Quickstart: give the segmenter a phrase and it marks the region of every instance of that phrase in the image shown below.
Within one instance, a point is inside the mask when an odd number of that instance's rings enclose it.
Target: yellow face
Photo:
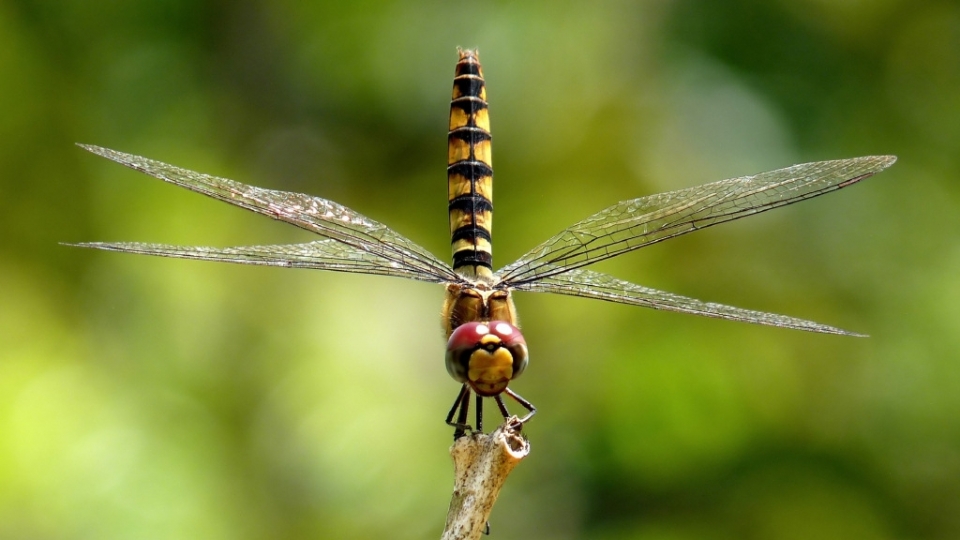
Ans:
[[[498,394],[504,390],[513,376],[514,357],[509,350],[501,346],[500,338],[492,334],[486,334],[480,341],[480,347],[471,354],[467,366],[467,381],[478,394],[486,396]]]

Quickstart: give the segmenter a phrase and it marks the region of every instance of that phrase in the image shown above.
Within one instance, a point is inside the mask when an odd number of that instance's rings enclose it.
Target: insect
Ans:
[[[514,291],[547,292],[698,315],[829,334],[859,335],[831,326],[790,317],[705,302],[633,284],[583,267],[686,233],[804,200],[855,184],[893,165],[896,156],[872,156],[802,164],[767,172],[620,202],[564,229],[495,273],[492,264],[492,182],[491,139],[485,85],[477,52],[460,50],[454,78],[448,133],[448,207],[453,257],[451,266],[388,227],[335,202],[304,194],[265,189],[176,167],[150,159],[90,145],[80,145],[84,149],[157,178],[316,233],[321,239],[301,244],[218,248],[139,243],[84,243],[77,246],[168,257],[394,276],[442,284],[446,290],[441,322],[447,339],[446,364],[449,374],[463,385],[445,421],[455,428],[455,439],[475,429],[467,423],[471,394],[476,394],[476,431],[482,432],[482,397],[493,397],[504,418],[514,418],[512,427],[517,430],[536,413],[535,407],[508,387],[524,370],[528,361],[527,345],[517,325],[516,311],[510,294]],[[501,397],[506,393],[528,411],[522,418],[511,417]]]

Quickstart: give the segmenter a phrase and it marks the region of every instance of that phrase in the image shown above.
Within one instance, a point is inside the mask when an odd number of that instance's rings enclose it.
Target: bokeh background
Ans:
[[[442,288],[398,279],[170,260],[68,248],[59,242],[132,240],[216,246],[307,241],[309,234],[160,182],[84,152],[74,142],[94,143],[266,187],[311,193],[341,202],[392,227],[445,258],[448,252],[445,193],[446,119],[457,46],[479,47],[489,87],[496,173],[495,263],[505,264],[562,227],[620,200],[809,161],[887,153],[901,157],[892,169],[849,190],[677,239],[598,265],[621,278],[699,298],[807,318],[870,334],[867,340],[820,335],[664,313],[581,299],[525,294],[516,298],[533,363],[514,388],[541,408],[528,428],[533,454],[511,477],[491,519],[494,539],[951,539],[960,537],[960,8],[956,1],[712,0],[557,2],[368,1],[339,3],[278,1],[51,2],[2,0],[0,9],[0,539],[181,539],[432,538],[441,532],[452,483],[449,428],[441,422],[459,387],[445,374],[438,318]]]

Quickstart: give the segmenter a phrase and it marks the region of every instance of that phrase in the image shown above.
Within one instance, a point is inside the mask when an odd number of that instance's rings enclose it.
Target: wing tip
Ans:
[[[95,145],[77,142],[75,145],[87,151],[95,154],[102,155],[109,150],[105,148],[97,145]]]
[[[144,172],[142,168],[141,161],[151,161],[142,157],[96,145],[81,143],[74,143],[79,147],[87,151],[97,155],[139,171]]]
[[[831,333],[838,335],[849,336],[847,337],[866,338],[871,337],[867,334],[839,329],[837,328],[833,328]]]
[[[876,156],[870,156],[877,160],[878,166],[878,172],[882,171],[886,169],[895,164],[899,157],[895,155],[880,155]]]
[[[866,164],[870,168],[866,174],[872,175],[880,172],[890,167],[898,160],[898,156],[894,155],[868,155],[856,157],[832,160],[821,162],[811,162],[814,164],[821,163],[828,164]]]
[[[104,247],[110,245],[100,242],[59,242],[58,244],[62,246],[68,247],[72,247],[90,249],[107,249]]]
[[[792,322],[798,321],[802,324],[792,324],[784,325],[784,328],[800,330],[823,334],[837,335],[844,336],[862,338],[871,337],[867,334],[851,331],[828,325],[800,319]]]

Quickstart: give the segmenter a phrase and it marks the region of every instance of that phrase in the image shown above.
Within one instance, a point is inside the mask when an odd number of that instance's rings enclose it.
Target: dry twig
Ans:
[[[486,435],[478,433],[462,437],[454,442],[451,451],[455,466],[455,483],[442,540],[474,540],[480,538],[483,533],[492,508],[507,477],[513,469],[530,451],[530,444],[512,426],[516,426],[516,418],[511,418],[491,433]]]

